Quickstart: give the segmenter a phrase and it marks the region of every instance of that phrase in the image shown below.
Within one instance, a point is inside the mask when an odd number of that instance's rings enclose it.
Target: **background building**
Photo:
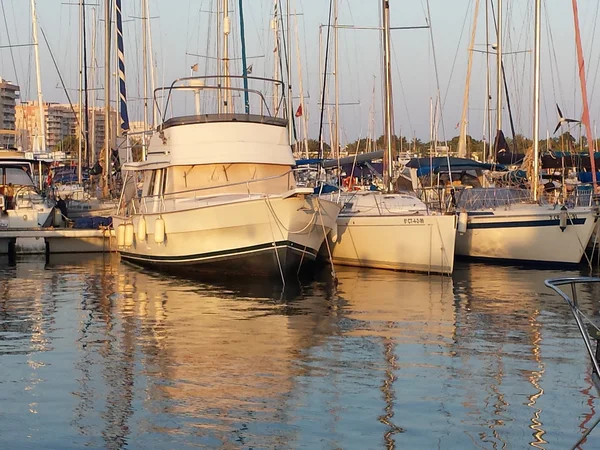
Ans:
[[[19,87],[0,77],[0,148],[14,147],[16,143],[15,139],[16,119],[15,115],[16,101],[19,97],[20,91]]]
[[[77,159],[79,128],[85,125],[79,118],[79,114],[75,105],[75,112],[70,104],[44,103],[43,105],[47,152],[64,152],[69,159]],[[39,107],[36,101],[21,103],[16,108],[16,126],[23,138],[22,145],[24,151],[39,152],[39,140],[40,132]],[[90,163],[93,164],[95,157],[103,147],[105,138],[104,108],[89,108],[88,122],[89,126]],[[112,123],[111,128],[116,129],[117,114],[112,109],[110,113]]]

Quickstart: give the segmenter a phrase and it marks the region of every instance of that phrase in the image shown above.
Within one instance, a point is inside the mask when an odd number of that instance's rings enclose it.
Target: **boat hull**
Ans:
[[[517,208],[513,210],[469,213],[466,233],[457,232],[456,247],[456,254],[460,256],[511,261],[558,263],[566,263],[575,264],[580,263],[596,225],[596,216],[594,211],[588,208],[580,208],[570,209],[566,229],[560,230],[560,210],[541,206],[538,211],[527,211]]]
[[[339,216],[338,221],[338,239],[333,246],[332,257],[334,264],[406,271],[449,274],[453,272],[455,243],[455,217],[451,215],[424,215],[385,215],[363,216],[359,215]]]
[[[121,245],[119,250],[123,259],[139,264],[151,266],[170,271],[200,272],[210,274],[222,274],[276,276],[297,272],[304,265],[314,260],[325,237],[334,226],[340,207],[335,203],[309,196],[300,195],[286,198],[278,197],[255,199],[158,214],[134,215],[130,217],[114,216],[112,225],[117,229],[122,223],[133,222],[135,233],[132,245],[128,247]],[[156,220],[164,220],[165,238],[163,243],[156,243]],[[147,233],[145,237],[138,235],[139,223],[142,217],[146,224]]]

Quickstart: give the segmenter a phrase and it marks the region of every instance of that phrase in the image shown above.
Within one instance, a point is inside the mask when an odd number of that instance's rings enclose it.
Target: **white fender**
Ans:
[[[117,228],[117,243],[118,247],[124,247],[125,245],[125,224],[119,224]]]
[[[457,228],[458,232],[462,234],[466,233],[467,229],[468,219],[468,214],[466,211],[462,211],[459,215]]]
[[[336,221],[332,227],[329,233],[332,244],[337,242],[339,237],[338,234],[338,226]]]
[[[133,223],[130,222],[125,225],[125,230],[124,243],[125,247],[130,247],[133,245],[134,237],[134,228]]]
[[[146,239],[147,232],[146,221],[144,217],[143,216],[139,219],[137,229],[137,239],[141,241],[145,241]]]
[[[154,237],[155,243],[160,244],[164,242],[165,238],[165,224],[164,220],[160,217],[156,219],[155,224]]]

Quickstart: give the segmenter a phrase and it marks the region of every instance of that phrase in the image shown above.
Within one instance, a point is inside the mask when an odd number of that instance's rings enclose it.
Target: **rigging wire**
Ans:
[[[460,50],[462,41],[469,15],[470,2],[467,8],[459,37],[458,42],[451,69],[443,100],[442,101],[441,110],[443,111],[446,105],[455,69],[456,69],[456,64],[458,59],[458,55]],[[429,0],[427,0],[427,4],[429,4]],[[429,23],[430,28],[432,23]],[[439,93],[439,86],[438,91]],[[434,58],[435,61],[435,55]]]
[[[8,44],[11,57],[12,61],[15,78],[16,84],[19,85],[18,73],[17,72],[13,49],[11,41],[10,36],[6,14],[4,3],[4,0],[0,0],[0,5],[2,9],[2,11],[5,27],[7,34]]]
[[[439,74],[437,59],[435,49],[434,36],[433,31],[433,27],[431,18],[430,5],[430,1],[426,0],[427,12],[427,21],[429,25],[429,30],[431,42],[432,51],[434,67],[436,83],[437,91],[437,98],[436,102],[438,105],[441,100],[441,92]],[[445,130],[444,118],[443,111],[443,107],[440,107],[440,123],[442,127],[442,136],[446,146],[447,146],[447,142]]]
[[[43,28],[40,25],[40,30],[43,38],[45,42],[54,65],[56,70],[63,89],[64,91],[71,109],[75,117],[76,124],[80,129],[80,119],[76,113],[68,91],[65,85],[62,75],[58,66],[53,52],[51,48]]]

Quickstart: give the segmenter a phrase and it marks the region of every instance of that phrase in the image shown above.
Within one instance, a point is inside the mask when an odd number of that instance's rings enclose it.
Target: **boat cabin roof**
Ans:
[[[222,113],[220,114],[207,114],[183,116],[170,118],[161,125],[159,129],[164,129],[176,126],[204,123],[235,122],[256,123],[285,127],[287,126],[287,120],[282,118],[254,114],[232,113]]]

